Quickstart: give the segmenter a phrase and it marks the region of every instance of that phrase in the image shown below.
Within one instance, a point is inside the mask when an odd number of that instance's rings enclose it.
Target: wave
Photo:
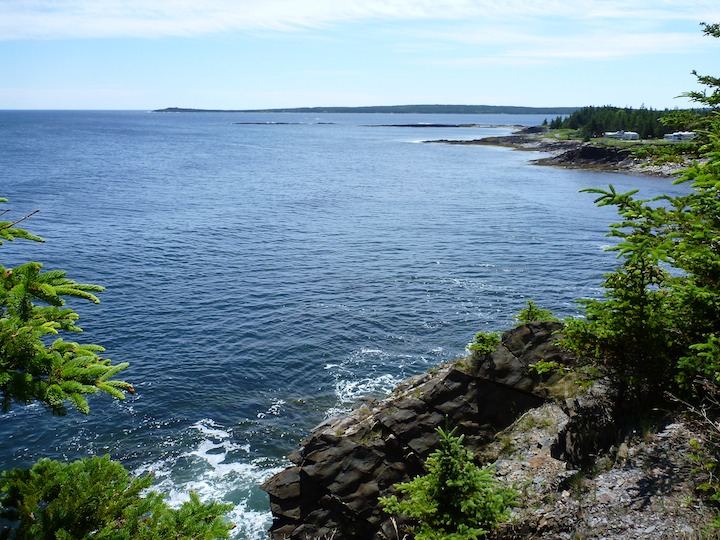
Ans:
[[[156,480],[154,488],[166,495],[169,504],[176,508],[189,499],[189,492],[196,492],[203,501],[219,501],[235,505],[227,517],[236,525],[232,534],[235,539],[259,540],[265,538],[272,519],[270,511],[257,508],[267,508],[266,495],[259,490],[259,485],[284,468],[285,464],[261,456],[255,457],[250,444],[236,441],[232,430],[210,419],[202,419],[185,430],[178,441],[168,441],[168,445],[180,444],[186,449],[177,455],[156,461],[139,468],[136,472],[140,474],[152,473]],[[192,439],[192,444],[182,439]]]

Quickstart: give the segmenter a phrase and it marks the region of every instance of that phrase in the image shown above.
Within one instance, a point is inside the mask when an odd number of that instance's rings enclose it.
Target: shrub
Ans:
[[[479,467],[473,462],[473,453],[463,446],[463,436],[455,436],[455,428],[447,433],[439,427],[440,447],[428,457],[426,463],[427,475],[414,478],[411,482],[396,485],[397,491],[410,497],[400,501],[396,495],[380,498],[380,503],[388,514],[402,514],[421,521],[415,532],[416,540],[473,540],[486,536],[496,525],[509,517],[511,505],[515,503],[517,495],[514,489],[501,485],[494,475],[493,466]]]
[[[232,505],[214,503],[202,504],[195,493],[178,509],[171,508],[157,492],[142,494],[151,484],[151,477],[133,478],[119,463],[111,461],[108,456],[86,458],[68,464],[42,458],[30,469],[16,469],[4,472],[0,481],[2,516],[13,521],[13,527],[5,530],[2,537],[20,540],[82,540],[86,539],[119,540],[207,540],[229,537],[228,531],[233,527],[222,519]]]
[[[499,333],[494,333],[478,332],[474,337],[474,341],[467,346],[467,349],[482,355],[488,354],[494,351],[495,347],[500,343],[500,337]]]
[[[559,321],[558,320],[551,312],[552,311],[539,308],[532,300],[528,300],[525,307],[521,309],[518,315],[514,317],[518,322],[518,325],[534,322]]]

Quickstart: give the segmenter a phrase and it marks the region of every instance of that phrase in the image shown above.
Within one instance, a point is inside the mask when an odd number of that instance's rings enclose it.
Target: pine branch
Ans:
[[[0,230],[8,229],[13,227],[18,224],[26,220],[32,216],[38,213],[39,213],[40,210],[36,210],[18,219],[13,222],[6,224],[0,227]],[[10,210],[4,210],[3,214],[9,211]]]

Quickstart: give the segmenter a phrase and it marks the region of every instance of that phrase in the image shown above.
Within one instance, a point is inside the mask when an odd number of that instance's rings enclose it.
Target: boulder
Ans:
[[[552,456],[568,463],[573,466],[584,468],[593,464],[598,455],[611,446],[617,444],[621,438],[621,418],[623,414],[620,405],[621,401],[618,396],[616,387],[606,380],[602,380],[595,383],[587,393],[575,398],[566,400],[562,407],[569,418],[568,422],[561,432],[552,447]]]

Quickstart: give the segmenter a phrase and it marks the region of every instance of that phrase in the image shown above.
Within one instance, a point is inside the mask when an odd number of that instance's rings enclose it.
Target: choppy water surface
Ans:
[[[598,209],[580,188],[614,184],[619,190],[639,187],[645,196],[679,191],[670,181],[539,167],[527,163],[539,154],[491,147],[418,144],[423,139],[467,139],[510,133],[510,128],[402,128],[377,125],[417,123],[539,124],[544,118],[524,116],[161,114],[137,112],[12,112],[0,112],[0,196],[10,197],[14,217],[41,208],[26,227],[47,239],[45,244],[16,243],[0,247],[3,265],[39,259],[49,268],[65,268],[73,279],[106,285],[100,307],[75,303],[87,340],[103,345],[114,360],[132,362],[124,377],[136,385],[138,393],[121,404],[102,397],[91,399],[92,414],[53,418],[38,406],[16,407],[0,424],[0,463],[4,468],[28,465],[41,456],[74,459],[90,454],[110,454],[137,472],[153,470],[160,489],[179,502],[189,490],[234,503],[237,538],[262,538],[269,519],[267,498],[256,486],[288,463],[285,458],[313,426],[362,395],[384,393],[400,380],[461,354],[476,331],[504,330],[529,297],[563,317],[576,313],[575,298],[600,295],[601,274],[612,267],[614,256],[604,252],[606,225],[615,219],[612,209]]]

